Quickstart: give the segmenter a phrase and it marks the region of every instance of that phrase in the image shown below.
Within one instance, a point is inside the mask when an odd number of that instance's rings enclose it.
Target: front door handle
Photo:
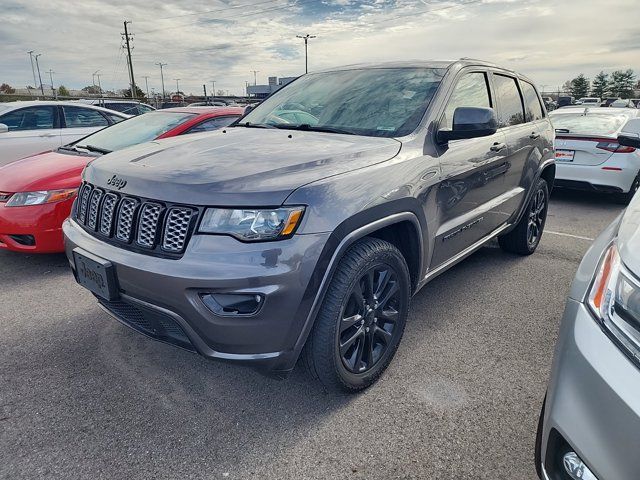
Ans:
[[[491,151],[498,152],[506,148],[507,146],[505,143],[495,142],[490,148]]]
[[[530,136],[529,134],[529,138],[534,140],[540,138],[540,134],[538,134],[534,132],[532,132]]]

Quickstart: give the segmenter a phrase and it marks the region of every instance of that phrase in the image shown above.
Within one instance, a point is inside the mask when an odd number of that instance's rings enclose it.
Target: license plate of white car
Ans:
[[[555,153],[555,160],[559,162],[573,162],[575,154],[575,151],[571,150],[556,150]]]

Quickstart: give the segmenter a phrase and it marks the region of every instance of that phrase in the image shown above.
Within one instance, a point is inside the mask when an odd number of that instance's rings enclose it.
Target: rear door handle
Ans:
[[[540,138],[540,134],[538,134],[534,132],[530,135],[529,134],[529,138],[534,140]]]
[[[508,146],[504,143],[495,142],[490,148],[491,151],[497,152],[502,150],[506,148]]]

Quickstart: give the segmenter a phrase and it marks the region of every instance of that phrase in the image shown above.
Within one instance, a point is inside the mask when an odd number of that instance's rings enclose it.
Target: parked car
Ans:
[[[614,194],[614,198],[623,204],[627,204],[636,192],[640,181],[640,151],[632,147],[619,145],[616,138],[624,128],[637,128],[640,134],[640,124],[629,121],[638,117],[640,112],[636,109],[618,108],[598,108],[596,109],[561,109],[551,113],[550,118],[555,128],[556,134],[555,146],[557,167],[556,176],[556,185],[560,187],[603,192]]]
[[[554,173],[553,130],[534,84],[524,76],[473,59],[454,62],[413,62],[347,67],[304,75],[275,92],[233,126],[188,143],[176,138],[143,145],[89,163],[72,218],[64,222],[67,255],[79,283],[95,294],[101,306],[123,322],[146,335],[215,358],[247,363],[279,377],[291,371],[300,356],[327,389],[354,392],[370,386],[384,371],[398,348],[407,319],[410,297],[432,279],[497,236],[502,249],[527,256],[535,251],[542,235]],[[318,113],[300,124],[282,116],[288,105]]]
[[[92,105],[96,105],[98,106],[130,115],[137,115],[147,113],[156,110],[155,108],[147,104],[138,101],[130,100],[104,99],[85,99],[78,101],[80,102]]]
[[[575,104],[575,100],[574,97],[568,96],[560,96],[559,95],[557,105],[558,103],[558,108],[564,107],[566,106]]]
[[[577,101],[575,102],[584,106],[600,106],[601,100],[600,98],[594,97],[582,97]]]
[[[243,108],[178,108],[149,113],[142,117],[135,117],[99,131],[58,149],[23,159],[0,168],[0,249],[29,253],[63,252],[62,222],[68,217],[80,183],[82,171],[89,162],[105,154],[144,142],[186,134],[209,131],[224,127],[238,119],[243,112]]]
[[[620,97],[606,97],[601,104],[602,107],[607,107],[611,106],[612,103],[620,99],[618,98]]]
[[[188,106],[187,102],[181,101],[166,101],[168,102],[163,102],[160,107],[160,109],[174,108],[179,107],[183,107]]]
[[[640,288],[640,194],[636,196],[626,211],[601,234],[584,257],[571,287],[561,323],[549,385],[538,428],[535,462],[541,480],[559,479],[618,480],[638,478],[640,467],[638,448],[640,444]],[[628,137],[617,140],[620,144],[640,149],[640,139],[634,131]]]
[[[619,99],[611,103],[610,107],[619,108],[636,108],[635,103],[630,99]]]
[[[18,159],[41,152],[51,150],[79,139],[89,134],[130,117],[129,115],[90,105],[81,105],[76,102],[34,101],[17,101],[9,103],[0,103],[0,166],[4,165]]]

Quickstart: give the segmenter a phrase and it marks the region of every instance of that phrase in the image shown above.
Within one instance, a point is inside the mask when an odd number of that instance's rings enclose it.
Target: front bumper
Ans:
[[[8,250],[27,253],[56,253],[64,251],[64,245],[62,229],[62,223],[70,215],[73,199],[50,204],[17,207],[6,207],[5,203],[0,203],[0,250]]]
[[[598,191],[608,193],[627,193],[631,188],[634,181],[638,174],[638,165],[631,165],[625,161],[616,162],[613,158],[600,165],[590,166],[569,164],[558,162],[556,164],[556,186],[584,190]],[[622,170],[604,170],[603,167],[612,168],[619,168]]]
[[[66,251],[71,267],[75,269],[72,251],[77,247],[114,264],[120,296],[117,304],[101,301],[102,305],[120,320],[137,330],[159,339],[193,350],[207,357],[244,362],[275,372],[292,370],[297,359],[299,341],[318,290],[316,285],[323,272],[316,272],[316,265],[325,248],[329,234],[296,235],[288,240],[260,243],[243,243],[226,236],[194,235],[181,259],[159,258],[126,250],[103,242],[90,235],[69,218],[63,225],[66,242]],[[221,316],[212,312],[201,300],[201,295],[208,293],[249,293],[262,295],[264,300],[259,312],[249,316]],[[176,330],[172,336],[170,322],[176,324],[187,339],[187,343],[179,341],[180,332]],[[131,307],[143,313],[131,313]],[[163,321],[169,322],[169,327],[163,327]]]
[[[545,408],[541,450],[543,467],[548,479],[563,479],[568,477],[557,476],[559,470],[557,457],[564,453],[558,451],[558,434],[600,480],[626,480],[637,478],[640,469],[640,371],[616,345],[609,339],[583,303],[569,298],[562,322]]]

